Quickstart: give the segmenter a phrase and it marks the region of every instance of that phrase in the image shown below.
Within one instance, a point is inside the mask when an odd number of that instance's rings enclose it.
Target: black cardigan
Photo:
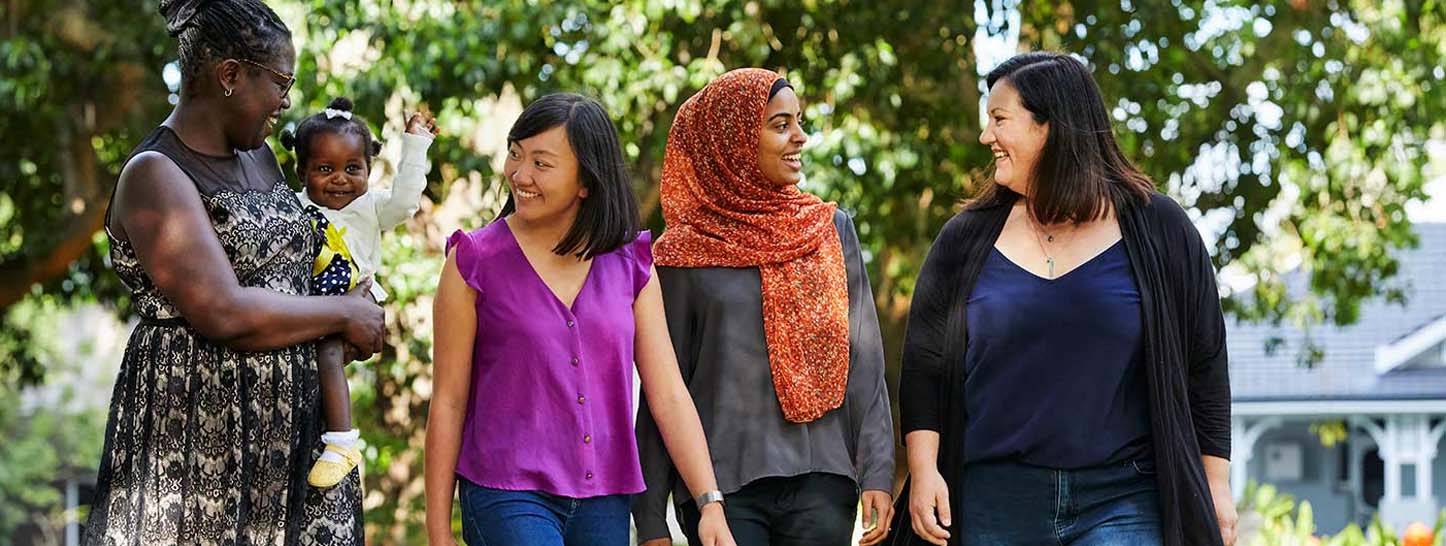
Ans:
[[[1122,202],[1115,206],[1130,263],[1141,293],[1152,434],[1164,538],[1166,546],[1220,546],[1221,539],[1201,455],[1230,458],[1230,398],[1224,324],[1212,263],[1200,235],[1178,203],[1156,192],[1147,203]],[[941,434],[938,466],[949,487],[951,510],[959,514],[964,492],[960,480],[964,439],[964,357],[966,346],[965,304],[988,254],[1008,218],[1013,198],[994,205],[970,208],[950,219],[937,237],[921,269],[909,313],[902,365],[899,396],[903,434],[918,430],[934,430]],[[925,544],[910,529],[908,506],[908,483],[899,497],[892,545]],[[962,533],[955,529],[949,544],[959,544]]]

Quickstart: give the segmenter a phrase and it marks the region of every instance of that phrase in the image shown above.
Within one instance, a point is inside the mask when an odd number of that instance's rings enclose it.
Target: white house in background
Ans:
[[[1312,503],[1319,529],[1333,533],[1351,522],[1366,523],[1378,510],[1384,522],[1400,528],[1412,521],[1434,522],[1446,492],[1446,346],[1446,223],[1417,224],[1420,247],[1398,253],[1401,267],[1393,283],[1402,283],[1407,300],[1403,306],[1378,300],[1363,304],[1358,323],[1344,327],[1320,325],[1305,331],[1285,325],[1227,323],[1233,403],[1232,487],[1239,498],[1248,480],[1273,484],[1284,492]],[[1310,429],[1312,422],[1344,421],[1349,434],[1345,441],[1327,449]],[[1310,367],[1298,365],[1298,356],[1311,344],[1323,350],[1323,358]]]

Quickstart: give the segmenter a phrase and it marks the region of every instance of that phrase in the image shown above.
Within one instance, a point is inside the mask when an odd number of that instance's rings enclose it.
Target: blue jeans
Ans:
[[[471,546],[626,546],[630,539],[630,495],[617,495],[580,499],[568,498],[535,491],[510,491],[484,487],[458,477],[464,542]]]
[[[1147,460],[1069,471],[1005,462],[971,464],[964,467],[962,521],[956,521],[955,532],[962,532],[965,546],[1046,545],[1069,546],[1158,546],[1163,544],[1153,461]]]

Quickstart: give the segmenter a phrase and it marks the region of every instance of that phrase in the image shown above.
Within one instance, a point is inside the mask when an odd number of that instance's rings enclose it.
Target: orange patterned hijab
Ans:
[[[759,136],[771,87],[781,76],[763,69],[739,69],[720,76],[687,101],[678,112],[669,135],[662,174],[661,202],[667,229],[653,248],[657,265],[675,267],[758,267],[761,275],[765,337],[774,386],[785,418],[793,422],[809,422],[842,405],[847,382],[849,355],[848,292],[841,243],[833,219],[836,204],[826,203],[792,185],[779,186],[765,179],[758,167]]]

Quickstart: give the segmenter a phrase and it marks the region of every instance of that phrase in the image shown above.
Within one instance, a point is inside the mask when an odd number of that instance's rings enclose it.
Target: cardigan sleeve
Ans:
[[[1168,197],[1156,196],[1156,204],[1163,204],[1163,219],[1171,225],[1168,231],[1179,237],[1169,246],[1182,250],[1172,256],[1173,266],[1170,270],[1176,271],[1182,311],[1182,344],[1187,371],[1187,387],[1192,423],[1201,454],[1229,459],[1231,451],[1231,401],[1225,323],[1213,264],[1203,238],[1180,206]]]
[[[1202,454],[1229,459],[1231,452],[1231,395],[1226,344],[1226,329],[1213,264],[1198,233],[1192,229],[1190,235],[1193,239],[1191,256],[1193,263],[1187,265],[1193,269],[1190,286],[1194,287],[1193,309],[1189,314],[1189,337],[1185,344],[1189,369],[1189,390],[1192,420]]]
[[[901,428],[904,435],[917,430],[942,431],[945,416],[940,411],[945,385],[944,376],[949,314],[954,293],[950,286],[958,266],[958,258],[964,249],[958,247],[954,234],[963,222],[961,216],[955,216],[942,229],[932,245],[918,274],[907,321],[900,375],[899,399]]]

